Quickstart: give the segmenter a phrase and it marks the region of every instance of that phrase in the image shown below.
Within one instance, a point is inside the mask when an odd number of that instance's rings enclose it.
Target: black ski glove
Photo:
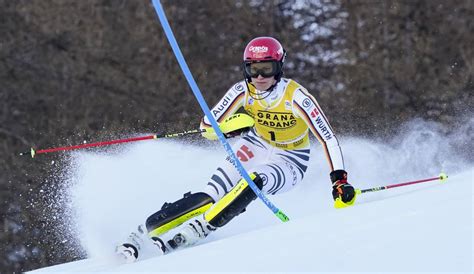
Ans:
[[[338,201],[343,203],[346,205],[352,205],[355,200],[355,192],[354,187],[347,182],[347,172],[343,170],[335,170],[330,173],[330,177],[333,184],[332,186],[333,188],[332,194],[335,201],[335,206],[338,207],[344,207],[339,205],[338,206]]]

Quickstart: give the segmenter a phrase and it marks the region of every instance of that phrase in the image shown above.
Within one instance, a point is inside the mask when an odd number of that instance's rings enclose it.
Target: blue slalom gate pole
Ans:
[[[212,115],[208,106],[204,99],[200,90],[197,85],[181,52],[178,44],[175,38],[161,4],[160,0],[152,0],[156,12],[169,42],[186,79],[192,90],[199,104],[206,116],[209,120],[218,137],[219,140],[230,157],[232,161],[242,177],[246,180],[248,184],[255,193],[264,203],[278,218],[284,222],[289,221],[289,218],[268,199],[255,184],[246,171],[242,164],[236,156],[230,145],[227,141],[219,127],[217,122]]]

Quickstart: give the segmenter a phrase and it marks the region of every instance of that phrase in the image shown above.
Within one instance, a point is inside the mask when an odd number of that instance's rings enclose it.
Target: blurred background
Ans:
[[[81,258],[84,254],[69,251],[74,239],[58,241],[59,220],[52,220],[51,216],[60,216],[65,201],[61,199],[61,173],[68,161],[65,154],[44,155],[35,159],[17,156],[31,147],[46,148],[127,137],[142,133],[158,133],[197,128],[202,113],[177,63],[160,25],[150,0],[0,0],[0,272],[22,271]],[[310,0],[275,1],[243,0],[224,1],[210,0],[163,0],[162,4],[189,66],[208,104],[212,106],[236,82],[242,80],[241,64],[244,46],[255,36],[272,36],[280,40],[288,53],[285,65],[285,75],[304,85],[318,100],[338,135],[383,138],[396,133],[406,122],[419,119],[438,124],[440,131],[448,136],[450,132],[472,120],[474,80],[474,0],[392,0]],[[459,144],[459,153],[471,161],[473,144]]]

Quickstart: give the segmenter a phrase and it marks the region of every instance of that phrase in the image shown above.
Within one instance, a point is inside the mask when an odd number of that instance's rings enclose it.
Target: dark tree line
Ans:
[[[0,0],[0,166],[0,272],[21,271],[71,260],[82,256],[81,252],[70,252],[75,236],[66,232],[58,236],[57,221],[51,220],[51,213],[61,214],[61,180],[56,176],[67,162],[60,154],[29,159],[17,155],[32,146],[42,148],[128,136],[135,133],[168,131],[195,128],[202,114],[172,53],[150,1],[72,0]],[[308,88],[318,99],[339,135],[353,135],[374,136],[391,134],[403,123],[417,117],[441,123],[447,131],[458,126],[463,116],[472,115],[474,62],[474,0],[379,1],[375,0],[267,1],[167,0],[162,2],[186,60],[208,103],[213,104],[233,83],[242,79],[241,66],[242,51],[246,43],[255,36],[267,35],[277,37],[288,51],[285,74]]]

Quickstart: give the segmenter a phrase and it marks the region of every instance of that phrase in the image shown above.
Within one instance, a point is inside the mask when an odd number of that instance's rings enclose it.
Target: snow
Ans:
[[[472,204],[473,164],[462,162],[439,135],[423,128],[384,142],[347,137],[341,139],[350,182],[357,188],[366,188],[437,176],[442,171],[450,175],[446,182],[436,181],[359,195],[355,206],[343,209],[334,209],[330,192],[329,170],[320,146],[316,142],[312,148],[312,164],[304,181],[289,192],[269,197],[272,202],[290,217],[290,222],[282,223],[258,200],[251,204],[244,213],[211,235],[199,245],[160,257],[152,255],[152,250],[141,260],[132,264],[118,263],[113,255],[114,246],[164,203],[177,200],[187,191],[198,191],[204,187],[208,178],[226,154],[217,144],[196,146],[175,140],[145,141],[117,148],[116,153],[75,152],[67,189],[70,201],[70,227],[75,229],[81,244],[90,259],[40,269],[33,272],[110,271],[119,272],[158,271],[181,272],[296,272],[300,271],[323,272],[473,272]]]

